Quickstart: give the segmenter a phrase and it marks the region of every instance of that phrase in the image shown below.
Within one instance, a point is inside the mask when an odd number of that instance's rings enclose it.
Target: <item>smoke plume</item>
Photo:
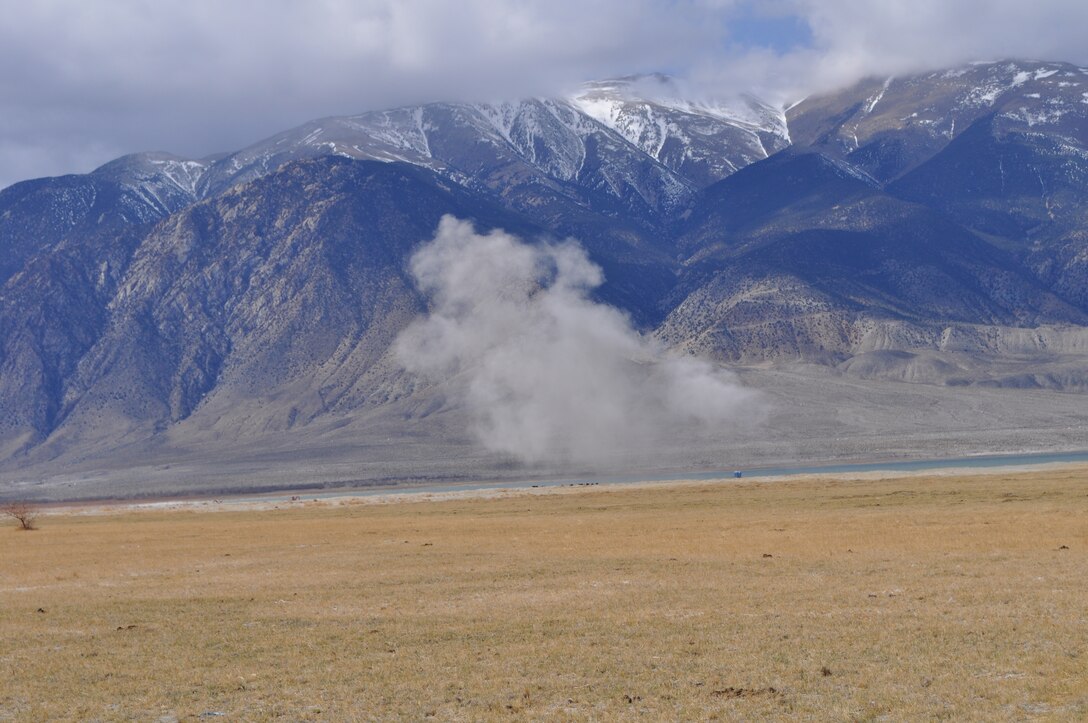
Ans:
[[[468,411],[478,440],[489,450],[511,454],[525,462],[615,463],[625,453],[667,443],[692,425],[730,425],[741,406],[752,403],[755,395],[739,386],[731,375],[699,359],[667,356],[659,343],[636,332],[622,311],[590,299],[590,292],[604,281],[602,271],[573,240],[554,245],[529,245],[500,230],[478,235],[470,223],[447,216],[442,219],[435,238],[414,254],[409,266],[419,288],[431,301],[431,313],[408,327],[397,340],[395,350],[405,367],[433,382],[449,385]]]

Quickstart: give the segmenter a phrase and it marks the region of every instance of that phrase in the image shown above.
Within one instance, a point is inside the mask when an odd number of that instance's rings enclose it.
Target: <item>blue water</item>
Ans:
[[[800,474],[861,472],[876,471],[914,471],[951,468],[988,468],[1060,463],[1088,462],[1088,451],[1072,452],[1022,454],[1018,455],[984,455],[961,458],[849,464],[800,467],[775,467],[759,468],[743,472],[745,477],[776,476]]]
[[[883,471],[916,471],[955,468],[992,468],[1061,463],[1088,462],[1088,451],[1007,455],[984,455],[961,458],[803,466],[763,467],[739,470],[744,478],[754,478],[826,473],[849,473]],[[314,492],[300,492],[298,496],[304,500],[344,497],[362,497],[393,494],[416,494],[507,489],[542,488],[573,486],[591,486],[599,484],[629,484],[652,481],[707,480],[731,479],[735,477],[735,470],[606,477],[508,481],[484,483],[449,483],[421,486],[383,486],[369,488]],[[288,501],[291,495],[273,496],[234,497],[229,502],[263,501]]]

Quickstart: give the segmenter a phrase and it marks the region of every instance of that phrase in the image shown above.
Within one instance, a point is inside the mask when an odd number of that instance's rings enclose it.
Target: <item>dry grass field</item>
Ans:
[[[378,503],[281,504],[281,509],[147,510],[124,508],[101,514],[47,513],[33,533],[0,527],[0,720],[189,720],[556,719],[1059,720],[1088,720],[1088,469],[847,480],[820,478],[518,492],[500,498]]]

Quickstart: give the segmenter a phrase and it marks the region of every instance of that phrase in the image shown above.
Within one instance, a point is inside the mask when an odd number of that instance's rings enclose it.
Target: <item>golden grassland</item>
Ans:
[[[961,720],[1088,719],[1088,468],[1043,471],[845,480],[823,478],[591,488],[567,494],[527,492],[489,499],[373,503],[283,504],[282,509],[150,510],[119,508],[106,514],[53,513],[41,517],[38,532],[0,528],[0,720],[230,719],[237,720],[504,719],[658,719]]]

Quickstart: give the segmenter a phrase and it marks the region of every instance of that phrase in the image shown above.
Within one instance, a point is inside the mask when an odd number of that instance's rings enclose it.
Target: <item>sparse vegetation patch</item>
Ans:
[[[14,519],[18,524],[18,529],[26,531],[30,531],[36,529],[36,523],[39,516],[39,510],[37,506],[28,502],[17,501],[5,503],[0,506],[0,514]]]

